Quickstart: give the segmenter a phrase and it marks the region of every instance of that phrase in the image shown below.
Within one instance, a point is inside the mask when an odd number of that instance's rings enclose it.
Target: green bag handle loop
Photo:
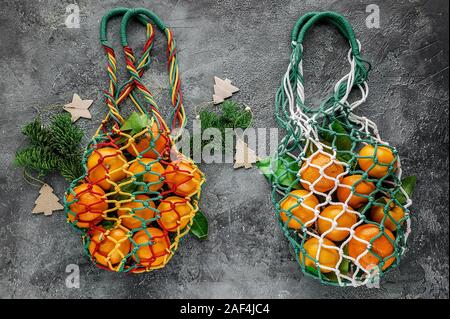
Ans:
[[[321,21],[329,22],[330,23],[337,27],[340,32],[349,40],[352,50],[353,55],[356,57],[360,57],[359,47],[353,29],[351,25],[346,18],[335,12],[327,11],[325,12],[313,12],[306,14],[299,19],[293,29],[291,35],[291,39],[293,43],[302,44],[304,40],[307,31],[315,24]]]
[[[132,9],[128,10],[122,19],[121,26],[120,34],[121,36],[121,43],[123,47],[128,46],[128,41],[126,33],[126,30],[130,19],[135,16],[141,17],[146,17],[155,23],[161,31],[163,31],[167,28],[163,22],[156,14],[149,10],[144,8],[134,8],[136,9]]]
[[[110,20],[118,16],[124,16],[128,11],[133,10],[128,8],[122,7],[118,7],[111,10],[106,14],[103,17],[101,21],[100,32],[100,41],[102,45],[106,45],[109,46],[107,38],[107,25],[109,21]],[[137,18],[139,22],[145,26],[148,22],[145,16],[143,16],[139,15]]]
[[[277,93],[276,102],[276,110],[277,118],[283,127],[287,128],[292,120],[292,118],[309,118],[315,116],[321,112],[333,112],[336,104],[342,105],[347,99],[352,89],[358,87],[363,91],[360,85],[364,86],[367,79],[370,68],[370,64],[361,58],[360,53],[360,44],[356,38],[355,34],[351,25],[343,16],[335,12],[325,11],[327,12],[311,12],[304,15],[298,19],[291,33],[291,42],[292,52],[290,65],[287,73],[284,78],[283,83]],[[303,51],[303,44],[306,34],[313,26],[320,22],[324,22],[335,26],[340,32],[349,42],[351,48],[349,52],[348,59],[351,66],[350,72],[336,84],[334,94],[323,101],[318,110],[305,105],[303,69],[302,67]]]
[[[278,123],[289,132],[297,132],[301,121],[310,119],[314,121],[313,117],[329,112],[334,112],[337,104],[345,108],[345,103],[351,90],[355,88],[359,88],[364,96],[367,90],[366,82],[370,68],[370,63],[362,59],[360,55],[360,44],[356,38],[355,34],[351,25],[343,16],[335,12],[325,11],[327,12],[310,12],[305,14],[298,19],[291,33],[291,42],[292,52],[289,65],[275,99],[275,113]],[[335,26],[348,41],[351,48],[347,57],[351,66],[351,70],[344,78],[340,79],[334,89],[334,93],[330,96],[322,101],[319,108],[309,107],[305,105],[304,89],[304,82],[302,62],[303,56],[303,44],[306,34],[313,26],[320,22],[324,22]]]
[[[349,41],[351,49],[351,53],[355,60],[356,65],[355,68],[355,78],[354,85],[360,84],[366,81],[371,67],[369,63],[361,58],[360,51],[360,45],[356,38],[354,31],[350,23],[345,17],[338,13],[330,11],[326,11],[324,12],[315,12],[307,13],[298,20],[291,33],[291,44],[294,49],[301,50],[307,32],[313,25],[319,22],[326,22],[335,26],[345,38]],[[303,53],[297,55],[301,59]]]

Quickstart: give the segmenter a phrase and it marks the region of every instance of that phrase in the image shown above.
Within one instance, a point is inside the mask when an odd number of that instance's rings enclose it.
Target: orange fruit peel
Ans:
[[[129,237],[128,232],[120,228],[115,228],[110,230],[106,230],[99,228],[95,228],[89,235],[90,241],[88,247],[89,253],[94,261],[104,267],[113,268],[118,264],[121,264],[116,267],[122,267],[126,260],[126,256],[130,253],[131,244]]]
[[[366,270],[370,270],[382,263],[382,271],[386,270],[395,260],[394,253],[394,249],[395,237],[389,229],[380,230],[379,226],[372,224],[365,224],[356,228],[353,236],[348,245],[349,256],[353,258],[356,263]]]
[[[319,239],[315,237],[312,237],[305,242],[301,251],[299,255],[299,259],[300,263],[306,267],[311,267],[315,269],[319,269],[323,273],[327,273],[331,272],[336,269],[336,267],[340,259],[339,254],[339,249],[332,241],[325,238]]]
[[[202,172],[198,168],[190,159],[185,158],[181,158],[174,161],[168,164],[166,168],[164,176],[165,178],[165,182],[169,188],[171,192],[182,197],[191,197],[199,193],[202,185],[204,181],[204,177]]]
[[[310,192],[305,190],[294,190],[287,195],[280,203],[279,205],[281,212],[280,217],[283,223],[287,223],[287,227],[295,229],[299,229],[303,227],[308,227],[312,225],[320,211],[318,207],[319,206],[319,202],[316,196]]]
[[[334,188],[338,185],[339,178],[344,172],[344,167],[336,159],[333,155],[319,151],[317,151],[307,158],[303,163],[299,171],[298,176],[299,176],[301,185],[307,190],[311,190],[315,192],[324,193]]]
[[[138,263],[138,267],[142,267],[147,270],[159,267],[163,265],[167,262],[167,259],[171,257],[172,253],[170,249],[171,244],[167,232],[154,227],[150,227],[136,232],[132,239],[132,258]]]
[[[105,199],[105,192],[99,186],[86,183],[83,183],[74,188],[70,193],[66,194],[65,200],[68,208],[67,217],[69,222],[80,228],[88,228],[97,224],[103,220],[104,212],[108,209],[108,205]]]

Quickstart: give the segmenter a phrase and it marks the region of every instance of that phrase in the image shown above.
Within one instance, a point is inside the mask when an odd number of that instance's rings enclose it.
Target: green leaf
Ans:
[[[261,171],[266,178],[271,182],[275,180],[280,184],[288,187],[292,187],[298,189],[302,187],[296,182],[297,178],[297,174],[299,170],[299,165],[297,161],[291,157],[285,154],[275,162],[273,158],[271,157],[266,158],[259,161],[255,164]]]
[[[134,135],[140,132],[148,126],[152,126],[152,121],[146,114],[142,113],[140,114],[136,112],[133,112],[121,127],[122,132],[123,131],[129,131],[130,135]]]
[[[282,158],[277,160],[277,164],[276,169],[274,176],[278,181],[278,183],[288,187],[292,187],[297,188],[299,183],[296,183],[297,175],[299,170],[299,166],[297,161],[291,157],[287,155],[283,155]]]
[[[352,148],[353,142],[347,131],[340,121],[334,120],[330,125],[329,130],[325,130],[321,132],[322,138],[327,142],[331,144],[335,141],[335,145],[337,152],[337,158],[340,160],[348,163],[352,159],[352,155],[348,153]]]
[[[333,271],[331,272],[322,274],[330,281],[333,282],[338,282],[338,279],[335,272]]]
[[[416,176],[411,176],[404,178],[402,181],[402,186],[408,196],[412,196],[413,193],[416,185],[416,180],[417,182]]]
[[[335,145],[338,150],[350,150],[352,146],[352,140],[348,134],[348,133],[342,124],[338,120],[334,120],[329,126],[329,128],[323,130],[321,133],[322,138],[329,143],[333,143],[335,135],[336,137]]]
[[[270,182],[272,178],[271,161],[272,157],[267,157],[256,162],[255,165]]]
[[[373,202],[376,204],[381,204],[386,205],[387,203],[385,198],[383,197],[381,197],[377,199]]]
[[[131,180],[135,180],[134,181],[121,187],[121,191],[130,194],[130,196],[127,196],[122,194],[118,194],[114,196],[115,201],[116,200],[122,200],[130,198],[131,195],[138,189],[139,185],[139,183],[142,183],[144,175],[140,175],[138,176],[130,177],[123,180],[118,183],[124,183]]]
[[[305,268],[306,272],[307,272],[313,275],[318,276],[319,276],[319,270],[311,266],[305,266]]]
[[[200,240],[204,240],[207,239],[208,235],[208,221],[206,217],[201,211],[197,211],[193,219],[193,223],[190,229],[190,233]]]
[[[404,190],[409,197],[411,197],[415,188],[416,184],[416,176],[408,176],[402,180],[401,185]],[[395,196],[395,197],[402,205],[406,204],[406,198],[402,192],[398,191]]]
[[[100,225],[104,228],[106,229],[110,229],[114,228],[115,224],[116,224],[115,221],[109,220],[103,220]]]
[[[351,259],[343,258],[341,263],[339,267],[339,269],[342,274],[348,274],[349,270],[350,260]],[[348,256],[348,245],[345,245],[343,249],[345,255]]]
[[[307,148],[306,153],[306,157],[309,157],[318,150],[318,149],[316,145],[317,144],[311,143],[309,147]],[[323,148],[324,153],[333,154],[332,150],[331,150],[327,148]],[[321,141],[323,144],[331,147],[331,143],[327,141],[323,140],[325,141]]]
[[[129,181],[132,180],[134,181],[132,182],[127,184],[121,187],[121,191],[127,193],[131,194],[136,190],[137,186],[134,180],[138,180],[134,177],[130,177],[120,182],[120,183],[124,183]]]
[[[351,150],[353,142],[348,133],[343,126],[339,121],[335,120],[331,125],[333,130],[337,133],[336,136],[336,146],[339,151],[346,151]]]

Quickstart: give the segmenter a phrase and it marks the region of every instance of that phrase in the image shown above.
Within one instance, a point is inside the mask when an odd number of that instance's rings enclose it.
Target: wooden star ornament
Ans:
[[[67,111],[71,114],[72,122],[78,121],[77,120],[81,117],[91,119],[91,115],[88,109],[92,104],[94,100],[82,100],[78,94],[74,93],[73,95],[72,102],[67,104],[65,104],[63,109]]]
[[[50,216],[55,211],[62,210],[64,207],[60,204],[57,196],[53,193],[53,189],[48,184],[44,184],[40,190],[39,195],[35,202],[35,206],[31,213],[35,214],[44,213],[45,216]]]

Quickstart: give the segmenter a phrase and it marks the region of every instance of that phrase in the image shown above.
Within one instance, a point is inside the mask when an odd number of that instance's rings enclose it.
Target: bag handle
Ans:
[[[145,110],[141,109],[133,99],[135,84],[132,78],[119,87],[117,80],[117,68],[115,51],[108,41],[107,34],[107,27],[110,20],[116,17],[125,15],[130,9],[123,7],[118,7],[111,10],[102,17],[100,31],[100,41],[108,58],[107,71],[109,79],[108,91],[104,91],[105,100],[109,109],[108,115],[102,123],[101,129],[109,120],[109,117],[113,119],[117,125],[123,124],[124,120],[120,114],[117,106],[126,99],[125,98],[131,95],[131,98],[135,105],[141,112],[145,112]],[[147,31],[145,47],[148,47],[148,51],[151,49],[153,43],[154,35],[153,29],[151,24],[146,17],[141,15],[136,18],[137,20],[146,27]],[[142,55],[139,62],[139,72],[141,75],[150,62],[148,53],[144,48]]]
[[[313,12],[306,14],[299,19],[293,29],[291,33],[291,38],[293,45],[298,44],[302,44],[304,40],[307,31],[315,24],[321,21],[329,22],[335,26],[342,33],[344,37],[348,39],[352,50],[352,54],[357,57],[361,56],[360,55],[359,46],[356,39],[353,29],[350,23],[341,15],[335,12],[328,11],[324,12]]]
[[[107,25],[110,20],[118,16],[122,16],[131,9],[124,7],[116,7],[103,16],[101,21],[100,32],[100,41],[102,45],[106,45],[109,46],[108,40],[107,37]],[[149,22],[146,18],[145,16],[138,16],[137,18],[140,23],[146,26]]]
[[[291,56],[290,63],[283,79],[282,85],[277,92],[276,101],[275,105],[277,118],[281,126],[292,130],[289,123],[292,121],[304,131],[306,122],[313,120],[322,113],[328,113],[336,111],[336,104],[341,107],[348,106],[351,110],[366,100],[368,89],[366,82],[371,65],[360,57],[360,44],[355,35],[352,27],[348,21],[341,15],[335,12],[325,11],[327,12],[311,12],[306,14],[299,18],[294,27],[291,34],[291,45],[293,50]],[[336,83],[333,95],[323,101],[317,111],[312,108],[305,105],[304,82],[302,61],[303,57],[303,44],[305,36],[309,29],[319,22],[325,22],[334,25],[349,42],[350,48],[347,59],[350,65],[350,72]],[[361,99],[350,104],[347,101],[349,94],[355,88],[359,88],[362,96]]]
[[[130,19],[136,16],[144,16],[154,22],[161,31],[165,33],[167,40],[167,53],[170,88],[171,102],[174,108],[171,115],[171,129],[184,128],[186,121],[185,111],[182,100],[181,83],[179,76],[178,65],[176,51],[176,45],[171,32],[169,28],[167,28],[160,18],[150,10],[143,8],[135,8],[127,11],[122,20],[121,27],[121,41],[125,55],[127,68],[137,88],[143,95],[146,102],[148,102],[153,113],[159,117],[158,107],[151,93],[142,82],[141,75],[139,72],[139,67],[136,67],[135,63],[135,59],[132,48],[129,46],[126,31]]]

